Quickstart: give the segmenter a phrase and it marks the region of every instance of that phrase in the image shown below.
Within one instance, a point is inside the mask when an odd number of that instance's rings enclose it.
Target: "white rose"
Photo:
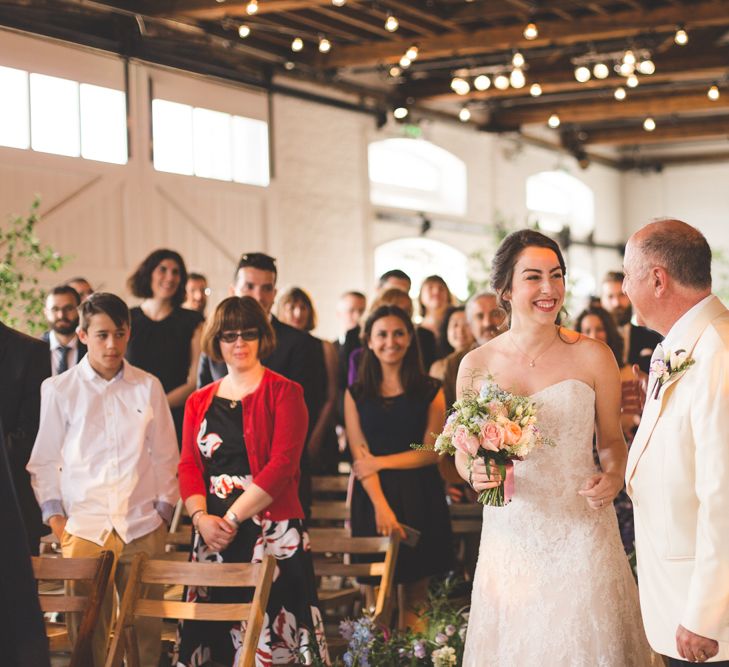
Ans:
[[[684,350],[678,350],[670,353],[670,366],[672,370],[676,370],[687,360],[688,356],[687,352]]]

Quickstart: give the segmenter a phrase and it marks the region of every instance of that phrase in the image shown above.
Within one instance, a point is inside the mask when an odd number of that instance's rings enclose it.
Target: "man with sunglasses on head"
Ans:
[[[309,436],[324,401],[326,379],[323,372],[324,364],[321,342],[308,334],[283,323],[270,313],[276,297],[277,266],[275,258],[260,252],[243,253],[237,267],[229,291],[232,296],[251,296],[258,302],[269,317],[276,339],[274,351],[260,361],[264,366],[300,384],[303,388],[305,401],[309,415]],[[202,353],[198,369],[198,387],[202,387],[225,376],[227,372],[226,364],[215,362]],[[305,449],[302,459],[302,474],[300,486],[300,499],[307,515],[311,502],[310,478],[308,457]]]

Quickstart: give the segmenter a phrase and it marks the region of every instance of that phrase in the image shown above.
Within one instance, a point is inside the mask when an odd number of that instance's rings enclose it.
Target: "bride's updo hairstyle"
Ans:
[[[504,298],[510,295],[513,279],[515,265],[521,253],[528,247],[537,247],[551,249],[555,254],[563,273],[563,280],[566,273],[566,265],[559,245],[552,239],[535,230],[525,229],[511,233],[502,241],[492,261],[491,282],[492,289],[496,293],[499,305],[511,316],[511,302]]]

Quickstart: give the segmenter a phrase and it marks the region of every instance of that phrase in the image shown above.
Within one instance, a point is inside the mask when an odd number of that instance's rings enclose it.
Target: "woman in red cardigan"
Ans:
[[[328,662],[308,537],[303,524],[304,514],[298,498],[299,463],[307,432],[308,419],[301,386],[263,367],[260,358],[268,356],[275,346],[275,337],[265,312],[252,297],[229,297],[219,304],[203,336],[202,350],[214,360],[226,362],[229,375],[191,394],[185,409],[179,476],[180,491],[195,528],[190,560],[216,562],[261,562],[264,553],[276,556],[277,567],[255,665],[310,664],[316,654]],[[178,664],[190,667],[205,664],[233,665],[242,643],[241,623],[181,622]],[[251,601],[240,588],[187,588],[186,600],[216,602]]]

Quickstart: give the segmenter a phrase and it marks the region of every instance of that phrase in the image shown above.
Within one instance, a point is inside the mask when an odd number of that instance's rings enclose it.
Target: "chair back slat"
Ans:
[[[39,600],[41,609],[44,613],[63,612],[82,612],[86,610],[89,601],[88,597],[82,596],[60,595],[40,595]]]
[[[184,562],[149,560],[142,569],[141,579],[142,583],[164,584],[173,584],[228,587],[255,587],[259,576],[259,565],[247,563],[212,563]]]
[[[452,518],[464,518],[481,519],[483,515],[483,506],[475,503],[464,504],[453,504],[449,506],[449,511]]]
[[[351,512],[349,507],[343,502],[316,502],[311,505],[311,519],[316,520],[349,520]]]
[[[138,599],[134,607],[134,616],[161,618],[174,618],[182,620],[227,621],[240,621],[245,619],[249,616],[251,609],[251,603],[199,603],[163,600]]]
[[[385,570],[384,562],[348,564],[339,562],[326,562],[314,562],[314,569],[317,576],[365,577],[370,576],[377,577],[381,577]]]
[[[389,537],[348,537],[341,535],[341,531],[330,532],[326,529],[312,529],[309,533],[312,553],[348,553],[353,554],[386,553],[389,543]]]
[[[345,475],[329,475],[325,476],[312,476],[312,491],[315,493],[331,493],[336,492],[347,493],[349,482],[349,476]]]
[[[35,578],[39,580],[89,580],[93,579],[99,566],[99,558],[75,558],[35,557],[33,560],[33,569]]]

